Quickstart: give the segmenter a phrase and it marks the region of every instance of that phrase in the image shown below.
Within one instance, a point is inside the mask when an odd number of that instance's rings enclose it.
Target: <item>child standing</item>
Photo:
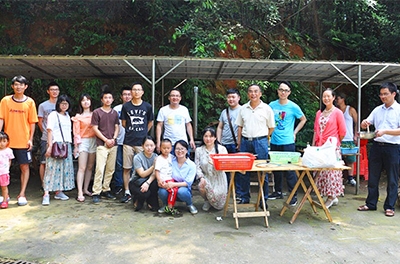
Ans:
[[[160,148],[161,154],[156,159],[155,168],[155,172],[157,180],[160,183],[170,182],[174,182],[172,175],[172,156],[170,153],[172,149],[172,142],[168,139],[162,139]],[[169,189],[168,190],[168,205],[163,209],[166,213],[174,215],[178,215],[181,213],[174,207],[178,191],[178,187],[174,187]]]
[[[0,131],[0,183],[2,194],[2,201],[0,201],[1,205],[0,206],[1,209],[5,209],[8,208],[8,203],[9,197],[8,190],[8,186],[10,182],[9,169],[11,164],[11,160],[14,159],[13,151],[9,148],[8,147],[9,142],[9,138],[7,134],[3,132]]]

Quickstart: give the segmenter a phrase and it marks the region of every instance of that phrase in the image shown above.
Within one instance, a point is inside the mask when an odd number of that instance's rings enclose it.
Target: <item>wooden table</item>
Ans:
[[[304,189],[305,194],[295,211],[294,215],[290,221],[291,225],[295,221],[306,201],[308,200],[314,212],[317,213],[316,206],[317,205],[323,209],[330,223],[332,220],[329,210],[327,209],[315,183],[316,178],[317,178],[322,170],[347,170],[351,167],[344,166],[340,166],[332,168],[309,168],[301,165],[301,163],[291,164],[278,164],[270,163],[265,160],[255,160],[252,169],[248,172],[257,172],[259,190],[257,200],[255,204],[237,204],[235,190],[234,178],[236,172],[244,173],[243,171],[229,170],[231,174],[231,178],[228,190],[228,195],[224,209],[224,218],[226,215],[231,195],[233,198],[233,217],[235,220],[237,230],[239,227],[239,218],[248,217],[264,217],[266,227],[268,227],[268,221],[269,211],[266,210],[263,188],[265,176],[264,178],[265,173],[270,173],[276,171],[295,171],[298,179],[293,189],[285,203],[280,213],[280,217],[284,214],[291,200],[300,186]],[[255,210],[250,212],[238,212],[238,209],[243,207],[254,207]],[[319,201],[313,201],[310,193],[314,191],[318,200]],[[258,211],[260,200],[263,208],[261,212]],[[306,175],[310,184],[307,188],[305,181]],[[312,175],[313,171],[317,172],[313,175]]]

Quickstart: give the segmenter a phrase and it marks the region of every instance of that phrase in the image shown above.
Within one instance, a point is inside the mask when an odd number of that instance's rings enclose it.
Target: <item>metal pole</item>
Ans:
[[[153,58],[152,63],[152,77],[151,81],[152,87],[152,110],[154,114],[155,108],[155,61]],[[153,123],[153,125],[151,129],[151,134],[154,138],[155,136],[155,132],[154,128],[156,124]]]
[[[357,107],[358,117],[358,134],[360,131],[360,127],[361,107],[361,100],[362,78],[361,80],[362,72],[361,65],[359,65],[358,68],[358,88],[357,86],[358,94],[358,103]],[[355,194],[357,195],[359,191],[360,173],[360,155],[357,155],[356,158],[356,166],[357,170],[356,177],[357,181],[356,183]],[[360,139],[361,138],[357,137],[357,145],[360,152]]]
[[[194,86],[194,101],[193,114],[193,118],[194,136],[195,140],[197,137],[197,133],[198,119],[197,121],[198,113],[198,87],[196,86]]]

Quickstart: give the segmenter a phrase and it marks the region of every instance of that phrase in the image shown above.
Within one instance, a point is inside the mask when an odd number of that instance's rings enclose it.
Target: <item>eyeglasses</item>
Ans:
[[[390,93],[380,93],[379,96],[381,97],[385,97],[391,95]]]
[[[185,151],[187,149],[185,148],[175,148],[176,151]]]
[[[278,91],[284,93],[282,92],[288,93],[291,91],[289,89],[285,89],[279,88]]]
[[[66,106],[70,104],[67,102],[64,102],[60,103],[60,105],[63,105]]]
[[[59,89],[55,89],[51,88],[53,89],[49,89],[49,91],[59,91]]]
[[[132,89],[132,92],[140,92],[144,90],[141,89]]]

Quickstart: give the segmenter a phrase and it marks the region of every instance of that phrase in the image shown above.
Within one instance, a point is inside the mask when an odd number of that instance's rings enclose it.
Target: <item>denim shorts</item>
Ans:
[[[83,152],[92,153],[96,153],[97,146],[96,143],[96,139],[95,137],[91,137],[89,138],[83,138],[82,137],[81,142],[79,145],[79,153]]]

